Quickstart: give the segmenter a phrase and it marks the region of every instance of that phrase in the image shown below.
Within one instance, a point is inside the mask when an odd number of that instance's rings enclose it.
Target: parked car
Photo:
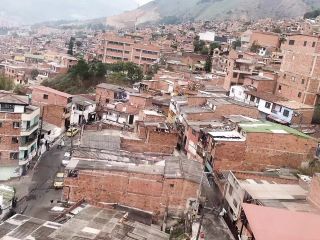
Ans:
[[[59,189],[63,188],[64,184],[64,173],[62,172],[58,172],[56,175],[54,182],[54,187],[55,189]]]
[[[67,136],[69,137],[73,137],[78,134],[79,130],[79,129],[72,127],[73,128],[69,128],[66,133]]]
[[[68,157],[65,156],[62,161],[62,165],[65,167],[69,164],[71,157],[70,156]]]

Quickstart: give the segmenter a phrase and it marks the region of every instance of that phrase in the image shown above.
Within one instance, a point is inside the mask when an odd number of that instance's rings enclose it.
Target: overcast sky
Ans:
[[[11,23],[26,24],[31,24],[39,22],[59,20],[79,20],[100,18],[118,14],[128,10],[132,10],[136,8],[138,4],[143,5],[151,0],[0,0],[0,23],[4,21]]]
[[[136,0],[136,2],[140,5],[146,4],[147,3],[151,1],[152,0]]]

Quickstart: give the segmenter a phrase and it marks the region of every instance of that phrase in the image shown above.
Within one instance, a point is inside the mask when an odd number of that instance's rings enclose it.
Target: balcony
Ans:
[[[32,138],[23,139],[23,137],[21,140],[19,150],[24,151],[26,151],[31,148],[31,146],[35,144],[37,141],[37,135],[33,136],[32,137]]]
[[[36,122],[36,123],[30,126],[28,126],[24,128],[22,126],[21,131],[20,135],[23,136],[29,136],[37,130],[39,126],[39,122]]]

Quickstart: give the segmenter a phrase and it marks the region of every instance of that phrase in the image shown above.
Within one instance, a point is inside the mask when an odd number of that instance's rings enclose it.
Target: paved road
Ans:
[[[29,187],[29,194],[25,202],[26,207],[24,213],[26,215],[51,221],[52,217],[48,211],[56,204],[58,200],[61,200],[62,190],[55,190],[53,187],[53,183],[55,176],[57,172],[63,170],[61,163],[64,153],[68,151],[68,147],[64,147],[63,150],[59,149],[55,146],[43,155],[39,163],[34,172],[32,179],[32,183]]]

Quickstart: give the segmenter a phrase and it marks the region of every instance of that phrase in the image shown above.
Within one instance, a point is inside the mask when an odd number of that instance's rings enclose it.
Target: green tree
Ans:
[[[232,42],[232,48],[234,49],[238,49],[236,48],[241,47],[241,43],[240,39],[236,39],[238,40]]]
[[[208,55],[206,60],[205,65],[204,67],[206,72],[208,73],[211,72],[212,66],[212,57],[209,55]]]
[[[16,85],[15,86],[13,91],[15,94],[22,95],[26,95],[27,93],[27,88],[24,86],[20,84]]]
[[[31,73],[31,77],[33,80],[37,78],[36,77],[39,75],[39,71],[36,69],[32,69]]]
[[[138,66],[130,62],[129,61],[126,65],[127,76],[130,81],[134,83],[135,82],[142,80],[144,76],[143,73],[142,69]]]
[[[71,37],[69,43],[68,50],[67,54],[72,55],[73,55],[73,51],[75,39],[74,37]]]
[[[210,54],[212,57],[214,49],[218,48],[219,50],[220,48],[220,44],[216,42],[214,42],[210,44]]]
[[[253,43],[250,48],[250,51],[256,53],[261,47],[256,41],[254,42]]]
[[[6,91],[13,90],[14,86],[14,85],[13,81],[12,81],[3,75],[0,75],[0,90],[4,90]]]

